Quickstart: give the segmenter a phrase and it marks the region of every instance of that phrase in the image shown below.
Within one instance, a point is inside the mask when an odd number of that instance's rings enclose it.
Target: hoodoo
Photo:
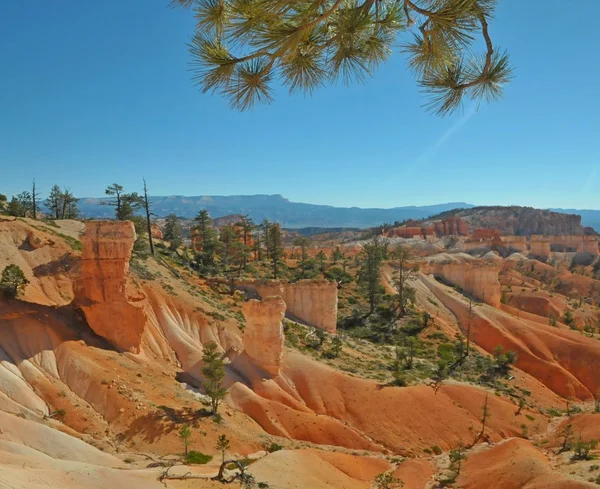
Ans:
[[[138,353],[146,319],[143,311],[128,302],[126,294],[126,285],[129,272],[129,261],[131,257],[136,235],[133,223],[128,221],[88,221],[81,237],[82,247],[82,257],[81,276],[76,286],[77,304],[84,314],[90,327],[98,334],[120,349]]]
[[[260,301],[253,299],[243,304],[243,311],[246,321],[246,327],[244,332],[243,341],[244,350],[254,363],[270,375],[275,376],[279,374],[283,352],[284,338],[282,323],[287,306],[281,297],[269,296]]]
[[[326,280],[301,280],[297,282],[291,283],[280,281],[251,281],[238,284],[241,289],[252,292],[263,298],[271,296],[281,296],[285,302],[287,315],[291,318],[332,334],[336,333],[338,306],[338,289],[336,283]]]

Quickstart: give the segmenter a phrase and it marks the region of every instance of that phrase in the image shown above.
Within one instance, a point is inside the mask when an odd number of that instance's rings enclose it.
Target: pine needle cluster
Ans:
[[[196,28],[190,44],[194,81],[205,92],[216,92],[226,97],[234,109],[245,110],[257,103],[270,103],[273,99],[273,85],[277,80],[292,92],[310,93],[322,86],[337,80],[347,83],[365,80],[372,75],[378,66],[388,60],[395,46],[400,45],[424,92],[429,96],[428,109],[440,115],[447,115],[460,107],[465,98],[477,100],[494,100],[501,96],[503,86],[510,80],[512,71],[507,54],[501,52],[493,45],[489,32],[489,24],[498,0],[173,0],[172,4],[191,9],[196,19]],[[485,52],[482,56],[474,55],[472,47],[478,37],[484,40]],[[406,33],[410,39],[402,44],[399,40],[401,33]]]

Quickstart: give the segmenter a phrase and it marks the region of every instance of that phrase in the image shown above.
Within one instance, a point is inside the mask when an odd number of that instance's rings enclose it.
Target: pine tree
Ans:
[[[261,234],[260,230],[255,234],[254,241],[254,250],[255,256],[258,261],[262,261],[263,260],[262,249],[261,237],[262,233]]]
[[[114,198],[110,200],[103,201],[101,205],[107,205],[115,207],[115,218],[118,220],[131,220],[137,210],[139,210],[144,204],[144,199],[136,193],[124,193],[124,187],[116,183],[115,183],[105,188],[105,194]]]
[[[114,201],[105,201],[101,203],[104,205],[110,205],[116,208],[115,212],[118,220],[121,213],[121,208],[122,204],[121,199],[121,195],[124,190],[123,186],[116,183],[109,185],[105,190],[105,194],[109,196],[113,196],[115,197]]]
[[[198,214],[194,220],[194,226],[193,230],[197,237],[196,246],[200,245],[201,249],[197,256],[202,270],[205,271],[209,271],[215,266],[215,255],[217,248],[217,234],[212,225],[212,220],[207,210],[203,209]]]
[[[257,103],[270,103],[273,99],[273,85],[276,80],[294,92],[310,92],[339,78],[348,83],[365,79],[390,57],[401,33],[406,32],[407,42],[401,43],[410,68],[415,72],[420,86],[431,98],[428,107],[442,116],[451,113],[461,106],[463,99],[492,100],[501,97],[504,85],[510,80],[512,71],[507,55],[494,46],[489,31],[489,21],[494,17],[496,0],[311,0],[295,2],[279,1],[217,0],[172,0],[173,4],[193,8],[195,19],[195,31],[190,47],[196,82],[203,92],[217,92],[228,98],[233,109],[245,110]],[[478,32],[487,50],[482,57],[471,52]]]
[[[369,304],[369,314],[373,313],[382,293],[381,279],[380,274],[381,268],[381,264],[383,260],[383,246],[378,238],[374,238],[371,242],[364,245],[361,253],[358,258],[360,268],[358,276],[358,284],[366,294]]]
[[[171,249],[176,249],[180,247],[182,243],[182,229],[178,219],[176,215],[172,213],[166,217],[164,229],[163,238],[170,243]]]
[[[32,205],[32,199],[30,191],[24,191],[13,197],[9,205],[9,214],[18,217],[32,217],[33,212]]]
[[[77,207],[77,203],[80,199],[75,198],[67,187],[62,193],[63,206],[61,213],[61,219],[76,219],[79,215],[79,211]]]
[[[204,365],[202,372],[205,378],[203,384],[206,394],[211,398],[211,414],[217,414],[219,405],[224,398],[227,391],[222,385],[225,375],[225,370],[222,355],[218,350],[216,343],[210,342],[204,345],[203,360]]]
[[[269,236],[270,228],[271,224],[268,219],[264,218],[260,226],[263,232],[264,240],[263,238],[265,248],[265,252],[267,257],[270,257],[269,240]]]
[[[248,215],[243,216],[238,224],[241,230],[241,234],[242,242],[247,249],[251,248],[249,245],[253,231],[255,227],[253,220]],[[248,261],[249,253],[245,253],[242,267],[245,269]]]
[[[283,251],[281,231],[279,223],[275,223],[268,225],[268,239],[267,241],[268,245],[269,257],[271,261],[273,270],[273,277],[275,280],[279,278],[281,263],[283,256]]]
[[[64,195],[62,191],[58,185],[53,185],[51,189],[50,193],[45,203],[46,206],[52,215],[55,219],[59,219],[63,216],[64,200]]]
[[[319,263],[319,271],[323,274],[325,274],[326,270],[326,265],[327,257],[324,251],[320,250],[316,257]]]
[[[14,195],[8,205],[7,210],[8,215],[16,217],[25,217],[25,211],[19,199]]]
[[[189,442],[191,438],[191,430],[189,425],[187,424],[183,424],[179,431],[179,436],[181,439],[184,445],[184,453],[187,458],[189,451],[188,446],[189,448]]]
[[[344,258],[344,256],[339,246],[338,247],[337,245],[332,254],[332,258],[333,264],[338,264],[336,263]]]
[[[230,442],[226,435],[225,434],[221,434],[217,439],[216,448],[220,453],[221,451],[222,459],[222,463],[226,462],[225,461],[225,455],[227,450],[229,450],[230,446]]]
[[[298,267],[300,271],[299,279],[306,279],[308,275],[309,270],[312,264],[309,258],[308,253],[308,247],[311,243],[310,239],[303,237],[299,237],[294,240],[294,245],[300,248],[300,258],[298,261]]]
[[[398,315],[400,318],[405,315],[407,306],[409,302],[414,296],[415,290],[407,284],[416,277],[418,270],[418,266],[409,262],[412,258],[412,254],[409,249],[403,246],[398,246],[393,253],[396,269],[394,273],[394,282],[397,293],[397,299]]]
[[[0,287],[5,290],[5,295],[12,298],[17,297],[25,288],[29,282],[21,268],[14,264],[10,264],[4,268],[0,280]]]

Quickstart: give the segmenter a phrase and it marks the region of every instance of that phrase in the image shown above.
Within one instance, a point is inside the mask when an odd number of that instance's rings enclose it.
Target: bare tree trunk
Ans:
[[[229,483],[243,475],[245,472],[245,468],[239,461],[231,459],[233,460],[224,460],[221,465],[218,474],[211,480],[215,480]],[[225,479],[223,474],[228,464],[235,464],[240,471],[239,473],[235,475],[229,480]]]
[[[37,218],[37,205],[38,195],[36,191],[36,184],[35,179],[33,179],[32,188],[32,193],[31,198],[32,196],[32,207],[33,219],[36,220]]]
[[[147,225],[149,242],[151,254],[154,255],[154,247],[153,243],[151,223],[150,216],[150,211],[148,198],[147,187],[145,179],[143,179],[144,185],[144,208],[145,206]]]

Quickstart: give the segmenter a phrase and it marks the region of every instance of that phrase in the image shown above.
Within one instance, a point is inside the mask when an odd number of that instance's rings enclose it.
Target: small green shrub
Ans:
[[[186,457],[186,463],[191,464],[206,464],[212,460],[213,456],[202,453],[197,451],[191,450]]]
[[[283,446],[276,443],[271,443],[271,444],[267,449],[268,452],[271,453],[281,450],[284,448]]]

